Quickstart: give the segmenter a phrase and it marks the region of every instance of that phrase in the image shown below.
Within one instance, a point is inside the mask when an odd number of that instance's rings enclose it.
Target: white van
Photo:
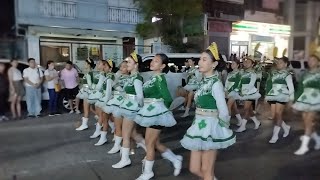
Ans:
[[[174,98],[176,97],[176,93],[177,87],[182,85],[182,79],[185,79],[186,75],[185,73],[174,73],[169,71],[165,76],[166,76],[167,84],[168,84],[168,88],[173,99]],[[184,66],[184,61],[188,59],[193,58],[198,62],[200,58],[201,53],[164,53],[168,56],[170,65],[183,66]],[[150,63],[153,58],[156,54],[141,54],[143,65],[144,67],[141,73],[143,77],[144,81],[150,79],[151,75],[152,75],[149,68],[150,67]]]
[[[290,63],[290,69],[292,69],[294,73],[296,80],[299,81],[304,73],[307,71],[308,67],[308,62],[304,60],[291,60]]]

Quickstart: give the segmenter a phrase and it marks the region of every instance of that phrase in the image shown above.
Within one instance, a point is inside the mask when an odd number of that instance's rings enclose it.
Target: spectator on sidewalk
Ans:
[[[70,61],[69,60],[66,64],[65,68],[61,71],[60,78],[63,81],[65,89],[65,96],[66,98],[69,102],[70,110],[72,111],[68,112],[71,114],[75,112],[78,114],[82,113],[79,110],[79,99],[77,98],[76,97],[79,91],[78,82],[79,82],[79,78],[77,70],[73,67],[73,63]],[[76,103],[75,106],[77,107],[74,107],[73,103],[74,99]]]
[[[41,92],[41,87],[43,80],[43,73],[40,69],[36,67],[36,63],[34,58],[28,58],[29,68],[24,69],[23,73],[24,83],[25,81],[26,95],[26,100],[28,113],[28,117],[39,117],[42,109],[41,104],[42,97]]]
[[[15,118],[21,119],[21,100],[22,98],[25,94],[25,89],[23,83],[23,79],[21,71],[17,69],[18,63],[19,62],[15,59],[12,59],[11,62],[11,66],[8,71],[8,75],[10,88],[10,101],[11,103],[10,107],[13,119],[17,119]]]
[[[47,62],[47,66],[44,74],[47,82],[47,85],[49,97],[49,116],[60,115],[57,110],[57,105],[59,93],[59,88],[56,86],[59,86],[58,82],[59,78],[59,74],[58,73],[55,69],[55,65],[53,61],[51,61],[51,60]]]
[[[0,121],[8,120],[9,119],[5,116],[5,112],[7,104],[8,90],[8,81],[5,72],[5,65],[2,63],[0,63],[0,92],[0,96],[2,99],[0,101]]]

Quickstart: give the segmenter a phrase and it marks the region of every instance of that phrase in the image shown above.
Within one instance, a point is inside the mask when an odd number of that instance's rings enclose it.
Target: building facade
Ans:
[[[289,49],[291,50],[289,54],[290,59],[297,60],[306,60],[309,56],[310,52],[310,48],[314,42],[319,45],[320,29],[320,2],[316,0],[285,0],[285,9],[288,11],[285,11],[285,21],[292,26],[292,35],[290,39]]]
[[[90,57],[94,59],[111,59],[118,63],[134,49],[142,51],[139,45],[143,46],[143,40],[137,37],[135,30],[136,24],[140,22],[141,18],[137,8],[132,0],[71,0],[67,1],[51,0],[15,0],[15,21],[17,29],[17,35],[24,37],[27,43],[27,47],[28,57],[34,57],[38,63],[45,65],[48,60],[52,60],[58,62],[72,61],[82,67],[85,58]]]
[[[203,5],[206,16],[205,21],[204,27],[205,33],[206,38],[204,43],[206,47],[212,42],[216,42],[218,46],[221,53],[227,56],[230,52],[230,46],[229,48],[230,40],[230,34],[232,31],[232,23],[238,21],[242,20],[244,16],[244,0],[230,0],[226,1],[218,0],[205,0]]]

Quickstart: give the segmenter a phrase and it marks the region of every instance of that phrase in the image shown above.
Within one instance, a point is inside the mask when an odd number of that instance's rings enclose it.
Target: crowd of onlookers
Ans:
[[[65,68],[60,73],[55,69],[55,65],[53,61],[48,61],[45,71],[41,70],[37,65],[34,58],[29,58],[28,63],[29,67],[25,69],[21,72],[18,68],[18,60],[12,58],[10,67],[7,71],[4,63],[0,63],[0,121],[3,121],[11,119],[24,119],[21,106],[21,101],[25,98],[27,109],[27,117],[38,117],[42,115],[42,91],[48,91],[49,96],[48,111],[50,116],[60,115],[58,108],[58,100],[62,87],[64,87],[65,98],[69,101],[69,105],[71,110],[70,113],[80,113],[79,108],[79,101],[76,97],[79,90],[78,84],[79,82],[79,76],[71,61],[66,62]],[[6,109],[10,109],[11,114],[9,119],[6,115]],[[45,90],[43,84],[45,81],[47,85]]]

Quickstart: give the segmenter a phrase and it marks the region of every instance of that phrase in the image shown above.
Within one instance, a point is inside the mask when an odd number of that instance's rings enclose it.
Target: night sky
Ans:
[[[0,0],[0,10],[1,14],[0,19],[0,35],[1,37],[10,32],[11,27],[14,25],[14,8],[13,3],[14,5],[14,0]]]

